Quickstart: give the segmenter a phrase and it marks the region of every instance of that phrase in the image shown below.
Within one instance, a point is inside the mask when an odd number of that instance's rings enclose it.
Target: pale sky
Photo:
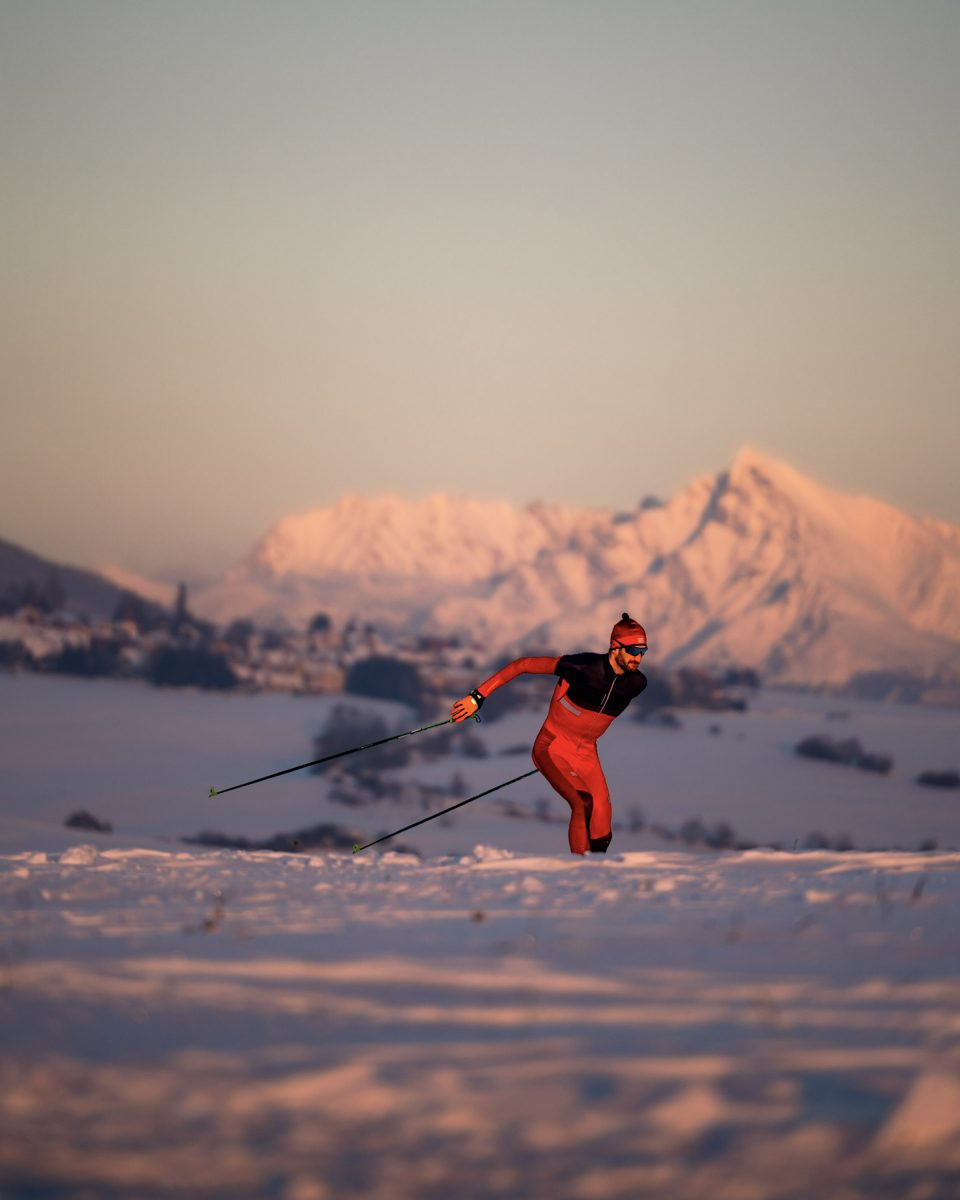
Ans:
[[[698,474],[722,470],[742,443],[755,444],[826,483],[960,523],[960,350],[960,2],[815,0],[617,2],[208,0],[0,0],[0,395],[3,401],[0,536],[63,561],[216,571],[245,552],[277,517],[353,493],[455,494],[631,508],[646,494],[670,495]]]

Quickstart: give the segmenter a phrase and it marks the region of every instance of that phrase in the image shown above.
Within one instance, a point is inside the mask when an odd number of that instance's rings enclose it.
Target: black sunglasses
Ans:
[[[627,653],[632,656],[644,656],[649,647],[636,645],[626,646],[621,644],[621,648]]]

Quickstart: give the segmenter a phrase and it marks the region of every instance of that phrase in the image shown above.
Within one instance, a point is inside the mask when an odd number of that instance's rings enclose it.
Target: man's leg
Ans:
[[[575,763],[592,801],[586,811],[589,848],[592,853],[605,853],[612,840],[612,812],[608,788],[595,747],[590,755],[584,754]]]
[[[533,760],[538,769],[558,794],[564,798],[570,807],[571,816],[568,828],[568,842],[571,853],[583,855],[587,853],[590,844],[587,805],[592,803],[592,798],[571,759],[563,751],[562,740],[541,732],[533,746]]]

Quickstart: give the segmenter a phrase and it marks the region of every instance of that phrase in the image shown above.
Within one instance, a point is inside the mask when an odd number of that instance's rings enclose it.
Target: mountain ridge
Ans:
[[[126,589],[96,570],[61,563],[44,557],[8,540],[0,539],[0,591],[22,588],[28,584],[41,593],[52,588],[50,599],[56,599],[56,606],[97,618],[109,618]]]
[[[839,684],[860,673],[887,670],[960,680],[960,528],[932,518],[911,516],[879,500],[828,488],[753,446],[744,446],[725,470],[697,478],[660,505],[640,504],[631,512],[533,502],[522,506],[437,493],[423,499],[344,497],[335,504],[282,518],[221,580],[195,594],[196,610],[215,620],[240,615],[302,623],[320,609],[340,620],[356,617],[398,630],[461,634],[502,655],[533,647],[567,650],[600,645],[612,620],[625,608],[647,624],[657,661],[669,666],[752,666],[773,681],[792,684]]]

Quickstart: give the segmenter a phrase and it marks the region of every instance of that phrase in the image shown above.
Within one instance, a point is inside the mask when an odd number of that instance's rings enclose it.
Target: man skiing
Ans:
[[[520,657],[505,666],[452,706],[451,715],[455,723],[475,715],[492,692],[521,673],[558,675],[546,718],[532,748],[534,765],[572,808],[567,837],[572,854],[605,853],[612,839],[609,793],[597,752],[596,741],[648,683],[639,669],[641,659],[648,649],[645,629],[625,612],[612,630],[608,653],[579,653],[558,657]]]

